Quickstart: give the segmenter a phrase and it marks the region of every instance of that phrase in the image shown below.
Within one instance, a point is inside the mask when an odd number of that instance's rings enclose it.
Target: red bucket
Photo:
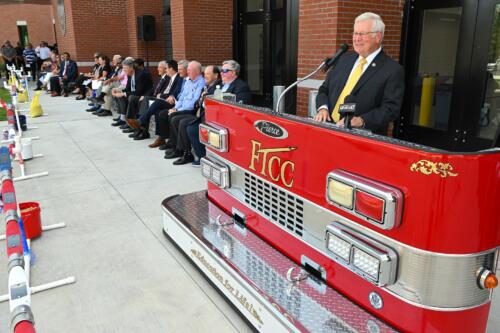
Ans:
[[[19,207],[21,211],[21,215],[23,222],[25,233],[27,239],[32,239],[40,236],[42,232],[41,217],[41,210],[39,204],[36,202],[26,202],[24,203],[19,203]]]

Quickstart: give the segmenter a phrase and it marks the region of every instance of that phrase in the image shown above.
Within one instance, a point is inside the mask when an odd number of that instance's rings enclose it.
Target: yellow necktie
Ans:
[[[338,122],[340,119],[339,109],[340,105],[344,103],[345,97],[349,95],[359,80],[363,73],[363,67],[367,62],[366,58],[361,57],[360,61],[352,73],[349,77],[341,93],[333,110],[332,111],[331,116],[334,122]]]

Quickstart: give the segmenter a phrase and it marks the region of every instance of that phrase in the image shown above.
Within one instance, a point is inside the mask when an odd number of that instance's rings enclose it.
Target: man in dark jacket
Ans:
[[[330,71],[318,92],[316,102],[319,107],[315,120],[320,121],[328,121],[332,119],[338,126],[344,126],[344,118],[340,118],[339,109],[340,105],[347,102],[356,104],[355,114],[350,121],[351,126],[355,128],[365,128],[377,134],[386,134],[389,122],[394,121],[399,115],[404,92],[404,70],[399,64],[385,54],[381,46],[385,25],[378,14],[365,13],[358,16],[355,21],[353,36],[353,45],[355,53],[345,54],[339,60],[335,68]]]
[[[58,96],[63,93],[64,97],[68,97],[70,89],[70,83],[74,83],[77,77],[78,73],[78,68],[76,62],[72,60],[68,52],[64,52],[62,55],[62,61],[60,65],[59,74],[58,76],[54,76],[50,78],[50,82],[51,92],[52,96]],[[62,89],[60,88],[62,84]]]
[[[229,93],[236,95],[236,101],[240,103],[247,104],[251,104],[251,93],[250,89],[248,85],[244,80],[239,77],[241,67],[240,64],[233,60],[228,60],[223,62],[221,73],[223,83],[222,92]]]
[[[112,95],[117,98],[118,112],[120,115],[120,119],[118,122],[124,123],[126,116],[130,116],[135,110],[130,110],[129,105],[130,105],[129,101],[138,99],[141,96],[146,96],[152,94],[153,84],[152,77],[148,71],[144,70],[137,70],[135,66],[133,58],[126,58],[122,63],[123,71],[127,74],[128,78],[127,85],[124,91],[121,91],[115,88],[112,92]]]

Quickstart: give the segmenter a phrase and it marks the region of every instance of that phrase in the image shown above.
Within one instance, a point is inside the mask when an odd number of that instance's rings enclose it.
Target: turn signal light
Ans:
[[[199,128],[199,132],[200,142],[207,146],[212,148],[220,152],[228,152],[228,132],[226,129],[214,124],[210,123],[206,123],[204,124],[200,124]]]
[[[487,269],[482,268],[484,269],[481,269],[478,275],[478,283],[481,289],[493,289],[497,287],[498,285],[498,279],[494,273]]]

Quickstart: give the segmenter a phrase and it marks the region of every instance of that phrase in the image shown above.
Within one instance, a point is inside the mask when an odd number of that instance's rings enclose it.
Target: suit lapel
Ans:
[[[340,95],[349,77],[351,71],[358,57],[357,53],[353,53],[350,58],[346,61],[345,65],[341,68],[339,68],[340,73],[339,74],[339,84],[336,85],[333,94],[335,102],[336,101]]]
[[[371,63],[367,69],[365,71],[353,89],[351,93],[355,95],[359,90],[376,72],[382,68],[386,60],[386,58],[385,54],[382,50],[375,58]]]

